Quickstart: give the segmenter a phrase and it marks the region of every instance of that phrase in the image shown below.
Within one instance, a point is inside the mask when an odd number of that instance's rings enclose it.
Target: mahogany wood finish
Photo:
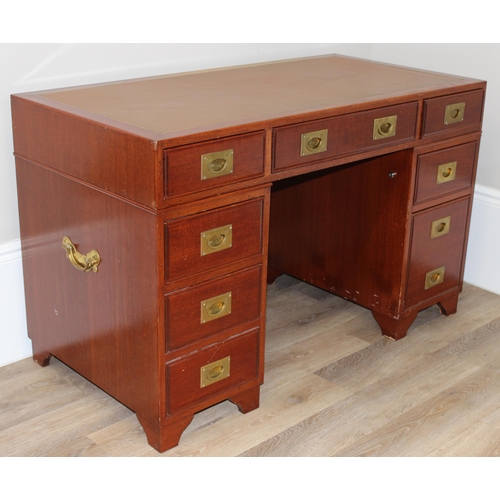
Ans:
[[[301,164],[314,162],[325,159],[380,147],[379,143],[373,140],[374,119],[389,116],[397,116],[397,135],[383,139],[383,145],[414,140],[416,131],[417,107],[416,101],[405,105],[393,106],[335,117],[327,120],[317,121],[286,127],[279,128],[275,133],[275,146],[274,169],[278,170],[293,167]],[[299,156],[297,137],[301,134],[322,129],[328,129],[328,147],[326,151],[312,156]]]
[[[403,279],[402,269],[405,264],[405,253],[397,250],[406,246],[408,218],[407,214],[411,180],[411,151],[401,151],[395,153],[303,176],[284,180],[275,184],[272,195],[269,255],[269,267],[293,276],[383,314],[397,316],[401,308]]]
[[[417,185],[415,191],[415,205],[431,199],[441,197],[446,194],[463,189],[469,188],[472,184],[477,151],[478,141],[468,143],[426,154],[419,155],[417,167]],[[438,165],[450,163],[451,162],[457,162],[456,167],[455,179],[451,182],[436,183]]]
[[[235,403],[243,414],[258,407],[264,368],[266,281],[286,272],[370,309],[384,334],[395,339],[404,337],[419,311],[436,303],[444,314],[454,314],[462,280],[486,84],[482,81],[336,56],[319,57],[11,96],[29,336],[33,341],[34,358],[44,367],[54,355],[137,413],[150,445],[162,452],[176,445],[196,412],[227,399]],[[97,250],[102,258],[96,273],[75,270],[62,247],[62,237],[69,236],[81,254]],[[203,300],[231,293],[231,312],[204,323],[200,310]],[[301,135],[327,128],[327,149],[315,154],[301,155]],[[204,175],[203,155],[232,150],[233,168]],[[203,250],[204,233],[221,229],[232,236],[215,252]],[[396,134],[374,139],[374,120],[396,116]],[[456,161],[455,179],[436,184],[437,168]],[[430,224],[448,216],[448,230],[431,240]],[[445,107],[459,103],[466,110],[446,125]],[[444,266],[444,273],[428,288],[425,274]],[[200,378],[216,362],[210,384]]]
[[[165,198],[199,191],[246,179],[263,175],[265,133],[262,131],[255,134],[247,134],[222,140],[209,141],[164,151],[165,181]],[[233,149],[234,162],[232,174],[203,180],[200,171],[200,159],[202,155]]]

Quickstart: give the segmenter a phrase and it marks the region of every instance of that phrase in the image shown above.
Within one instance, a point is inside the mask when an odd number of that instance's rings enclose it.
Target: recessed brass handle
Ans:
[[[394,115],[386,117],[380,118],[374,120],[373,135],[373,140],[382,139],[395,136],[396,132],[397,119],[397,115]]]
[[[444,164],[438,165],[437,170],[436,183],[439,184],[447,182],[454,180],[456,176],[457,166],[457,161],[452,161],[454,162],[449,162]]]
[[[328,134],[328,129],[319,130],[307,133],[301,135],[301,150],[300,152],[301,156],[305,156],[319,153],[323,152],[327,150]]]
[[[432,222],[431,227],[431,233],[430,237],[433,239],[444,235],[449,233],[450,229],[451,220],[451,216],[447,216],[436,220]]]
[[[81,271],[89,272],[92,271],[96,273],[101,260],[99,253],[95,250],[91,250],[88,254],[84,255],[77,251],[76,248],[69,237],[64,236],[62,240],[62,246],[66,252],[67,257],[75,268]]]
[[[445,111],[444,123],[447,125],[460,122],[464,120],[465,108],[465,102],[460,102],[462,103],[457,103],[446,106]]]
[[[201,179],[203,180],[228,175],[233,172],[233,162],[234,154],[233,149],[206,154],[201,156]]]
[[[443,266],[426,273],[425,284],[425,290],[429,289],[443,282],[444,281],[445,267]]]
[[[202,324],[231,314],[232,300],[232,292],[228,292],[205,300],[201,301],[201,322]]]
[[[201,368],[200,377],[200,387],[202,388],[229,377],[230,373],[230,356],[216,361],[206,365]]]
[[[232,224],[212,229],[201,233],[201,256],[217,252],[228,248],[232,246]]]

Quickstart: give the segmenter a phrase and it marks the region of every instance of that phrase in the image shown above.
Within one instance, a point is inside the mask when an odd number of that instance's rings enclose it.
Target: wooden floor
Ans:
[[[382,337],[369,311],[283,275],[269,288],[266,378],[261,390],[261,407],[243,416],[231,402],[225,402],[199,413],[182,436],[179,446],[161,455],[149,446],[134,413],[95,387],[56,359],[45,369],[28,359],[0,368],[0,456],[363,456],[500,456],[500,296],[466,285],[460,300],[458,314],[448,317],[441,316],[436,306],[421,312],[406,338],[396,342]]]

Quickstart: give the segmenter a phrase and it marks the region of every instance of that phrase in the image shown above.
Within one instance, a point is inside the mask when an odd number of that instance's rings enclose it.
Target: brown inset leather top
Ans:
[[[215,70],[170,75],[34,93],[39,96],[167,137],[173,137],[196,131],[233,126],[348,106],[359,106],[376,101],[387,104],[399,97],[411,94],[418,96],[438,89],[458,87],[474,84],[477,80],[418,70],[336,55],[316,57],[226,68]]]

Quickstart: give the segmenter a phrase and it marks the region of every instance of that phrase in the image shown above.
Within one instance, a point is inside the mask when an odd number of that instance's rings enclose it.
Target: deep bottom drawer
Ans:
[[[459,286],[462,270],[469,205],[469,198],[464,198],[414,215],[410,264],[405,306],[410,307]]]
[[[189,356],[184,357],[166,365],[167,416],[190,405],[195,404],[218,394],[222,397],[225,391],[228,395],[233,388],[258,378],[259,348],[259,329],[257,328],[239,336],[231,338]]]

